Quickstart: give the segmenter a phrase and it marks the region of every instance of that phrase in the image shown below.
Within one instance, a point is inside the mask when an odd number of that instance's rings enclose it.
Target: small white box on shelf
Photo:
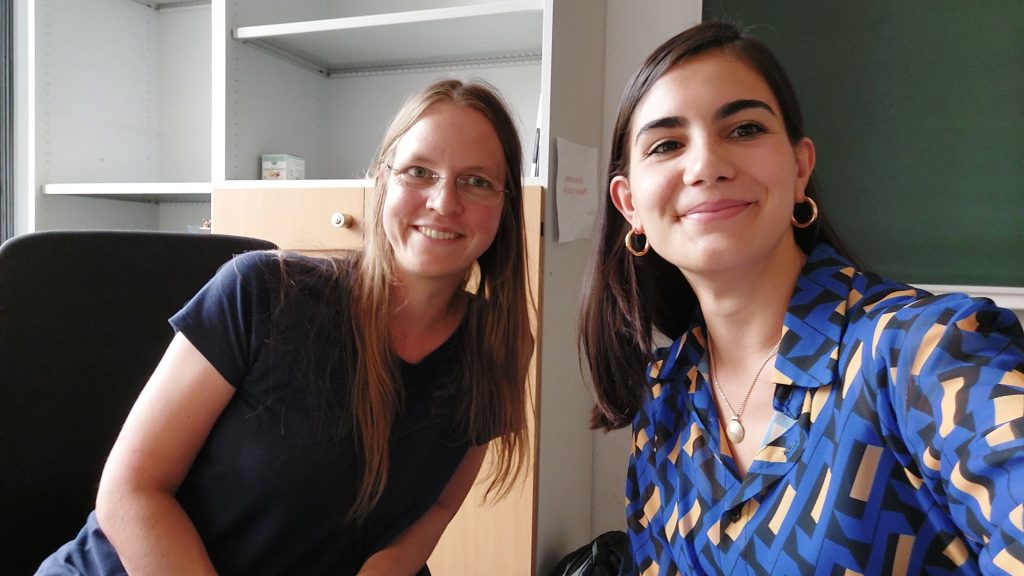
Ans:
[[[264,154],[262,157],[262,180],[299,180],[304,179],[305,158],[287,154]]]

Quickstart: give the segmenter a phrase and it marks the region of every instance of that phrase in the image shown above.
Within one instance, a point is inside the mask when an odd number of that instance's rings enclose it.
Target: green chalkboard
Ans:
[[[800,97],[807,130],[818,148],[817,175],[836,230],[870,269],[905,282],[1024,287],[1024,0],[987,0],[983,2],[862,0],[854,3],[805,0],[704,0],[704,20],[719,19],[739,24],[770,46],[788,70]]]

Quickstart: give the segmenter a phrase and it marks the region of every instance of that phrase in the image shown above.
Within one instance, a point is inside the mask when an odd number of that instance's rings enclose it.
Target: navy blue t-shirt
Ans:
[[[388,483],[378,504],[359,525],[345,521],[359,477],[355,445],[346,425],[354,349],[349,328],[348,271],[336,276],[327,261],[290,255],[282,265],[276,254],[259,252],[242,255],[224,265],[207,285],[170,321],[237,390],[211,432],[176,496],[197,529],[219,574],[355,574],[367,557],[390,542],[434,503],[471,443],[455,428],[455,401],[450,377],[457,373],[462,326],[447,341],[417,364],[400,362],[403,404],[392,432]],[[87,547],[111,553],[92,517],[80,536],[48,561],[79,563]]]

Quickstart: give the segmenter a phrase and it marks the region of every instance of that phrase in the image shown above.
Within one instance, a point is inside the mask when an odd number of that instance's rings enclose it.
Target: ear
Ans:
[[[797,175],[796,173],[797,184],[795,192],[795,203],[803,202],[805,190],[814,168],[816,159],[815,148],[812,140],[807,137],[802,137],[794,146],[797,168]]]
[[[633,203],[633,199],[628,179],[626,176],[618,175],[613,178],[609,185],[609,192],[612,203],[616,208],[637,232],[643,233],[643,227]]]

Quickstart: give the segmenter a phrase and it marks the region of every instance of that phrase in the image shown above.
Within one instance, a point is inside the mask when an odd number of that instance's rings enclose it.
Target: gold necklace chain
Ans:
[[[708,331],[707,336],[708,345],[707,350],[711,365],[710,375],[712,384],[721,399],[732,414],[732,417],[726,429],[727,436],[734,443],[741,443],[745,436],[745,430],[741,422],[740,418],[755,385],[767,364],[778,353],[781,343],[781,337],[756,372],[750,385],[743,398],[738,411],[733,409],[716,377],[717,371],[715,367],[711,336]]]

